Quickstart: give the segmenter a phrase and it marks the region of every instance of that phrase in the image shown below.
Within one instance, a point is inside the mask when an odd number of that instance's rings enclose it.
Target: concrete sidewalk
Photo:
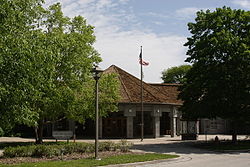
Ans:
[[[131,142],[135,144],[135,145],[140,144],[153,144],[174,142],[178,142],[182,141],[180,136],[173,137],[167,136],[163,136],[165,137],[155,138],[145,138],[142,142],[141,139],[126,139],[126,140]],[[12,137],[0,137],[0,143],[7,142],[35,142],[35,139],[30,138]],[[218,136],[219,140],[230,140],[232,139],[231,135],[199,135],[198,137],[198,141],[213,140],[214,140],[215,136]],[[77,139],[76,142],[93,142],[96,140],[92,139]],[[117,142],[121,141],[121,139],[99,139],[100,143],[102,141],[110,141]],[[238,135],[238,139],[242,140],[247,138],[246,137],[245,135],[244,135]],[[49,141],[55,141],[55,139],[44,139],[44,142]],[[73,140],[70,140],[70,142],[73,142]]]

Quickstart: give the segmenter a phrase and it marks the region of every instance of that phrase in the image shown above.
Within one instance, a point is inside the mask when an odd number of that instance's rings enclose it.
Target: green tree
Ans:
[[[250,103],[250,47],[250,12],[242,10],[233,10],[227,7],[217,8],[214,12],[206,11],[207,12],[201,11],[197,12],[196,22],[187,24],[192,35],[184,46],[188,46],[187,56],[186,62],[193,63],[192,67],[188,72],[186,76],[186,81],[181,88],[180,98],[185,101],[181,109],[185,117],[190,118],[213,118],[220,117],[231,121],[233,130],[232,134],[233,138],[233,142],[237,140],[237,128],[243,123],[250,121]]]
[[[85,118],[92,117],[94,112],[93,95],[94,86],[92,77],[90,72],[94,64],[98,64],[101,60],[99,55],[92,45],[95,41],[93,26],[87,24],[85,19],[80,16],[70,18],[63,16],[60,3],[52,5],[47,9],[42,8],[42,1],[38,0],[29,0],[25,1],[19,0],[4,0],[0,2],[0,102],[0,127],[4,129],[9,129],[16,124],[24,124],[34,127],[36,134],[36,142],[41,144],[43,135],[43,126],[47,121],[56,120],[60,118],[70,118],[83,122]],[[107,111],[116,111],[116,105],[115,101],[118,99],[118,85],[114,75],[107,75],[103,77],[100,85],[102,101],[105,107],[101,108],[104,116]],[[107,82],[113,87],[109,88]]]
[[[191,65],[179,65],[181,66],[172,67],[167,69],[162,72],[162,77],[161,77],[164,83],[183,83],[185,79],[185,76],[188,71],[191,67]]]
[[[41,4],[40,1],[27,1],[24,3],[20,0],[14,0],[12,1],[4,0],[0,2],[0,72],[1,70],[0,77],[0,114],[1,112],[0,121],[0,125],[5,131],[9,129],[13,126],[15,122],[24,123],[30,125],[35,123],[33,120],[38,117],[28,109],[28,104],[20,103],[24,98],[25,100],[24,94],[27,89],[23,87],[26,83],[21,81],[24,81],[24,75],[26,75],[25,69],[30,70],[27,65],[22,62],[28,60],[31,50],[29,45],[32,34],[29,30],[33,28],[31,24],[36,17],[40,14],[40,8]],[[33,31],[34,35],[37,31]]]

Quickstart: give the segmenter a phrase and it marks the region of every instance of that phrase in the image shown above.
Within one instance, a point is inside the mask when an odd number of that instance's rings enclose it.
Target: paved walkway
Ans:
[[[147,152],[153,152],[167,154],[176,154],[181,156],[176,159],[159,161],[155,161],[147,163],[141,163],[126,165],[123,166],[136,167],[193,167],[201,167],[199,166],[206,167],[241,167],[250,166],[250,152],[228,152],[224,153],[205,150],[197,148],[191,147],[194,141],[182,141],[178,140],[176,141],[167,139],[164,143],[165,138],[160,138],[157,143],[140,144],[136,144],[134,147],[135,150],[139,150]],[[199,136],[199,140],[203,140],[206,138],[210,140],[215,138],[215,135],[211,135],[207,136]],[[231,136],[219,135],[218,136],[220,140],[226,140],[231,139]],[[238,139],[245,139],[247,136],[239,136]]]
[[[126,140],[132,142],[135,144],[149,144],[166,143],[179,142],[181,141],[181,137],[179,136],[173,137],[173,138],[169,136],[164,136],[166,137],[154,138],[145,138],[141,143],[141,140],[139,139],[128,139]],[[33,142],[36,141],[32,138],[11,137],[0,137],[0,142]],[[199,135],[198,140],[212,140],[216,137],[214,136],[218,136],[220,140],[231,140],[231,135]],[[94,139],[78,139],[75,141],[80,142],[94,142]],[[118,142],[122,140],[120,139],[98,139],[101,141],[111,141]],[[240,135],[239,134],[238,139],[244,139],[247,137],[244,135]],[[44,139],[44,141],[55,141],[55,139]],[[70,141],[72,141],[71,139]]]
[[[137,164],[129,165],[127,166],[134,167],[189,167],[201,167],[199,166],[206,167],[243,167],[250,166],[250,152],[241,151],[225,152],[218,152],[200,149],[192,147],[189,145],[193,143],[192,142],[184,141],[186,142],[181,142],[157,144],[136,145],[135,148],[136,150],[140,150],[148,152],[152,152],[168,154],[176,154],[180,155],[180,158],[173,160],[158,161],[150,163],[144,164]]]

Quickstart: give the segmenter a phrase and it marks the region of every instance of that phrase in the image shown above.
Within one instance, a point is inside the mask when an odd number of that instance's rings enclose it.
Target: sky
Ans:
[[[143,59],[150,64],[143,67],[144,81],[151,83],[162,83],[161,76],[162,71],[168,68],[185,64],[187,47],[183,46],[187,38],[191,36],[188,30],[187,24],[194,21],[197,11],[210,9],[212,11],[223,6],[227,6],[233,9],[239,9],[250,10],[250,0],[46,0],[46,7],[59,1],[62,6],[64,14],[69,17],[81,15],[87,20],[87,23],[95,27],[96,42],[94,46],[99,53],[103,60],[99,65],[103,70],[114,64],[140,79],[140,67],[139,62],[140,46],[143,46]]]

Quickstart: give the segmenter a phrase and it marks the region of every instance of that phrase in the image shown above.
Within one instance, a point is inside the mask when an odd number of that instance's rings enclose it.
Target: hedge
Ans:
[[[96,150],[95,149],[94,143],[54,143],[56,144],[45,145],[47,144],[34,145],[24,146],[8,147],[4,149],[3,156],[6,157],[50,157],[59,156],[67,154],[78,153],[92,153]],[[99,145],[99,151],[114,151],[119,150],[125,152],[129,151],[129,149],[132,145],[132,143],[125,141],[127,140],[122,140],[122,141],[118,143],[110,142],[111,141],[105,142],[100,142]]]

